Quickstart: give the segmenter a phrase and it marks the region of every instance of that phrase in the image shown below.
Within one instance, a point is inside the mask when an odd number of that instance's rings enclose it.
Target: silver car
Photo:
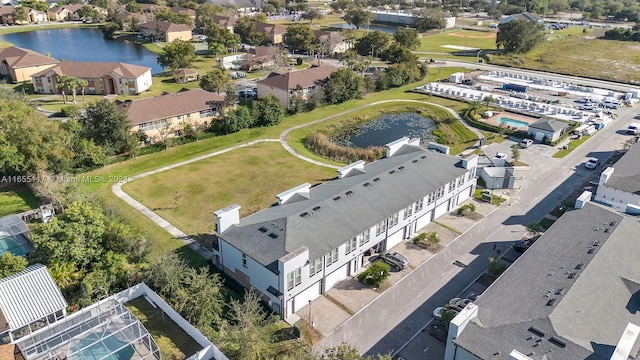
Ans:
[[[380,254],[379,259],[387,263],[391,266],[398,268],[400,271],[408,267],[408,259],[399,253],[395,252],[384,252],[386,253]]]

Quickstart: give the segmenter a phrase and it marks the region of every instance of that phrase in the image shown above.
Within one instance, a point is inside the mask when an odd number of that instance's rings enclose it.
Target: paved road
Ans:
[[[320,342],[316,347],[317,351],[346,341],[358,347],[361,352],[369,354],[396,352],[431,319],[432,310],[459,294],[486,269],[487,258],[492,255],[492,243],[498,242],[498,246],[504,253],[514,240],[519,239],[525,232],[524,224],[541,219],[546,214],[562,199],[593,173],[581,166],[588,156],[596,156],[605,161],[628,137],[617,132],[633,120],[634,109],[622,111],[619,119],[563,159],[553,159],[550,152],[544,151],[545,146],[537,146],[522,151],[521,159],[533,165],[520,182],[522,189],[513,193],[512,201],[483,219],[446,248],[421,266]],[[425,357],[424,346],[407,347],[411,352],[400,354],[408,359],[430,359],[438,357]],[[490,146],[488,152],[497,151],[508,153],[510,142]],[[455,259],[469,265],[463,269],[452,264]]]

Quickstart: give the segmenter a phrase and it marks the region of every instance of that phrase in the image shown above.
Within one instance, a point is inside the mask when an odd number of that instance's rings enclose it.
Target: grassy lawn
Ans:
[[[538,222],[538,226],[539,225],[545,229],[549,229],[554,223],[554,221],[545,217]]]
[[[424,34],[421,39],[421,44],[417,51],[424,52],[447,53],[452,53],[459,52],[462,50],[450,48],[442,46],[449,45],[453,45],[457,46],[478,48],[484,50],[496,50],[495,36],[495,32],[486,32],[470,30],[460,30],[446,33],[428,34]]]
[[[579,146],[590,138],[590,136],[583,136],[579,139],[577,139],[571,140],[569,144],[567,149],[562,149],[556,152],[553,156],[555,158],[563,158]]]
[[[32,209],[37,208],[41,203],[40,201],[26,185],[15,185],[0,190],[0,217],[3,217],[7,215],[20,213]]]
[[[203,348],[185,332],[159,308],[155,308],[143,297],[139,297],[125,304],[126,306],[146,328],[160,348],[162,358],[168,360],[182,360],[192,355]]]
[[[275,195],[308,181],[313,185],[328,180],[336,175],[335,169],[318,166],[290,155],[279,143],[268,142],[237,150],[157,174],[126,184],[123,189],[168,221],[189,234],[207,234],[212,232],[215,222],[212,212],[237,202],[242,206],[240,216],[244,217],[268,207],[276,201]],[[175,203],[175,194],[181,195],[177,207]]]
[[[550,35],[551,40],[538,46],[528,53],[517,55],[490,55],[490,63],[500,65],[512,66],[593,78],[624,82],[635,79],[637,73],[640,69],[640,46],[635,42],[630,42],[607,40],[595,38],[600,34],[596,30],[583,35],[580,27],[573,27],[568,29],[555,32]],[[599,55],[594,57],[594,53]],[[578,34],[572,33],[578,31]]]
[[[502,204],[502,203],[507,200],[503,198],[492,194],[492,197],[491,204],[498,206]],[[482,198],[482,192],[486,189],[479,189],[477,188],[474,193],[473,197],[477,200],[483,201]]]

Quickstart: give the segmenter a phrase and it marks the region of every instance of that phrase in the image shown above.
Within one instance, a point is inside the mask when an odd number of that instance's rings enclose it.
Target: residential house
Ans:
[[[239,17],[235,16],[228,16],[212,15],[213,22],[218,25],[228,30],[233,33],[235,25]]]
[[[192,22],[195,22],[196,16],[196,11],[192,9],[183,7],[179,7],[175,6],[177,7],[171,7],[170,10],[173,13],[177,15],[180,14],[184,14],[188,15]]]
[[[152,39],[153,41],[170,42],[177,40],[190,41],[192,37],[191,27],[184,24],[176,24],[165,21],[152,21],[140,24],[140,31],[143,35]]]
[[[450,322],[444,360],[492,359],[505,359],[606,360],[611,359],[624,360],[638,357],[640,326],[639,296],[640,292],[640,271],[636,254],[640,253],[640,243],[637,239],[640,227],[637,219],[589,202],[590,193],[586,192],[583,199],[576,203],[577,209],[568,211],[549,229],[482,294]]]
[[[136,18],[138,23],[138,24],[150,21],[151,20],[147,14],[143,12],[132,13],[127,11],[123,11],[118,13],[115,17],[116,21],[122,28],[124,30],[130,31],[129,24],[129,18]]]
[[[553,142],[559,139],[569,128],[568,124],[561,121],[546,118],[542,118],[533,123],[528,125],[528,134],[533,136],[536,141],[541,141],[546,140],[550,142]]]
[[[275,63],[276,56],[279,51],[282,51],[278,48],[273,46],[256,46],[250,50],[247,54],[244,62],[242,68],[247,71],[254,71],[262,69],[273,66]]]
[[[174,80],[178,83],[185,83],[189,82],[198,81],[199,77],[199,74],[197,70],[193,69],[185,68],[187,69],[182,69],[174,73]]]
[[[499,22],[501,24],[507,23],[516,20],[520,20],[529,21],[540,22],[544,20],[538,15],[533,13],[526,12],[522,12],[524,13],[513,14],[504,16]]]
[[[109,14],[107,10],[98,6],[87,4],[70,4],[52,8],[48,10],[48,16],[51,21],[73,21],[82,20],[82,17],[78,11],[84,7],[87,6],[98,13],[101,17],[105,17]]]
[[[0,24],[5,25],[14,23],[13,18],[13,14],[15,7],[13,6],[0,6]]]
[[[337,71],[337,68],[330,66],[325,65],[317,67],[312,67],[308,69],[280,74],[272,73],[266,78],[257,82],[257,94],[259,99],[268,95],[275,95],[283,106],[290,109],[292,97],[296,94],[300,94],[305,101],[316,91],[322,91],[324,83],[333,72]]]
[[[262,32],[266,33],[270,36],[271,42],[273,45],[282,44],[284,35],[288,29],[284,26],[270,23],[260,22],[255,22],[255,28],[257,32]]]
[[[34,250],[30,242],[30,232],[25,222],[21,218],[16,215],[9,215],[4,217],[0,218],[0,257],[4,252],[8,252],[15,256],[26,256]]]
[[[426,225],[472,196],[475,189],[477,156],[473,156],[465,159],[430,151],[420,146],[420,139],[402,138],[387,145],[386,157],[365,166],[363,160],[338,169],[338,178],[316,186],[306,183],[276,195],[278,204],[241,219],[239,215],[240,205],[235,205],[216,211],[218,242],[214,257],[214,263],[244,286],[258,290],[274,312],[286,318],[298,311],[312,300],[325,293],[342,280],[360,271],[367,263],[365,256],[373,250],[382,251],[389,249],[410,238]]]
[[[252,13],[262,8],[266,5],[266,0],[207,0],[206,3],[215,5],[219,6],[223,8],[231,8],[235,9],[239,12],[244,13]]]
[[[155,97],[123,102],[118,102],[120,108],[126,111],[132,126],[131,131],[136,132],[140,131],[144,132],[150,141],[161,141],[169,137],[181,136],[185,121],[194,126],[205,127],[209,125],[213,119],[219,115],[224,102],[224,97],[201,89],[193,89],[171,94],[167,94]]]
[[[31,23],[35,23],[39,24],[40,23],[49,21],[48,15],[47,12],[31,8],[27,8],[27,12],[28,22]]]
[[[61,92],[63,90],[58,88],[58,77],[63,75],[82,79],[88,82],[84,93],[91,94],[117,94],[122,95],[127,94],[138,94],[149,89],[152,83],[151,68],[137,65],[113,62],[84,62],[64,61],[50,68],[33,74],[32,79],[35,92],[53,94]]]
[[[352,48],[353,44],[345,39],[339,32],[316,30],[314,30],[315,43],[323,45],[326,55],[333,56],[333,55],[343,53]]]
[[[36,264],[15,275],[0,279],[0,344],[9,344],[21,338],[29,336],[34,332],[55,323],[64,317],[66,313],[67,303],[47,268],[43,265]]]
[[[53,58],[43,55],[31,50],[13,46],[4,49],[0,49],[0,74],[6,78],[10,82],[16,83],[30,80],[33,74],[52,67],[60,63],[59,61]]]
[[[620,211],[636,214],[640,213],[640,167],[638,163],[640,160],[640,144],[636,144],[612,166],[608,167],[601,173],[596,194],[594,200],[612,207]]]

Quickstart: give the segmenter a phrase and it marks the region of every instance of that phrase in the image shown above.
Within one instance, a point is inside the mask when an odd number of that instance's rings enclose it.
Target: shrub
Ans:
[[[419,245],[423,243],[426,239],[427,235],[426,233],[420,233],[412,239],[413,243],[417,245]]]
[[[298,66],[302,65],[303,61],[304,60],[300,57],[297,57],[296,59],[296,63]]]
[[[440,320],[448,329],[450,323],[457,314],[456,310],[451,309],[447,309],[442,312]]]
[[[382,261],[374,261],[370,266],[370,267],[358,275],[358,281],[362,282],[362,283],[371,285],[376,287],[380,287],[386,280],[390,274],[390,265]]]
[[[421,233],[414,237],[412,240],[414,244],[426,247],[432,246],[437,244],[441,241],[440,240],[436,231],[430,231],[432,232],[425,233]]]
[[[488,269],[488,273],[493,276],[497,276],[496,277],[500,275],[505,271],[507,267],[505,264],[498,260],[490,256],[489,260]]]
[[[468,213],[471,213],[476,211],[476,207],[475,204],[469,203],[471,204],[466,204],[460,207],[457,211],[458,214],[463,216]]]
[[[309,150],[318,155],[329,159],[341,162],[350,163],[359,160],[363,160],[370,162],[382,158],[385,154],[387,150],[383,147],[369,147],[365,149],[361,148],[354,148],[341,146],[333,142],[324,134],[319,132],[315,132],[307,136],[305,140],[305,145]]]
[[[66,107],[62,107],[61,110],[62,114],[66,117],[75,118],[79,115],[79,111],[77,107],[75,106],[64,106]]]

